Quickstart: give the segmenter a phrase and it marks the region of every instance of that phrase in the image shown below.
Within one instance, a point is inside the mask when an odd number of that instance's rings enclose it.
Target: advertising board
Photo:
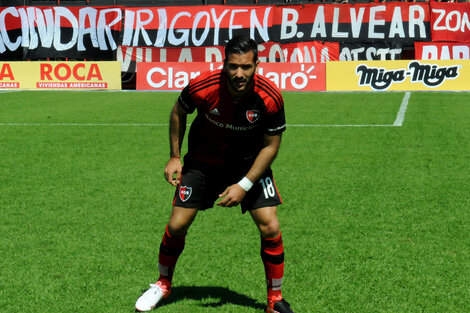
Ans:
[[[140,62],[137,65],[137,90],[182,90],[189,82],[189,80],[208,70],[214,70],[222,67],[223,63],[219,62],[214,63],[192,62],[194,63],[156,62],[154,63]],[[281,91],[325,91],[325,63],[263,63],[259,66],[258,73],[273,81]]]
[[[110,90],[121,90],[121,81],[120,62],[116,61],[94,62],[82,62],[71,61],[67,62],[0,62],[0,89],[65,89]]]
[[[326,87],[327,91],[429,91],[433,90],[448,91],[466,91],[470,90],[470,60],[441,60],[437,61],[425,60],[402,60],[398,61],[377,61],[331,62],[327,62],[326,81]]]

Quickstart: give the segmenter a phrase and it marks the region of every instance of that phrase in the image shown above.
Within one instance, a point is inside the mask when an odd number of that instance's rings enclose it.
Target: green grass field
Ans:
[[[285,203],[279,210],[286,254],[284,294],[296,313],[469,312],[470,301],[470,93],[424,93],[413,93],[404,107],[405,93],[285,93],[288,126],[279,155],[273,167],[277,184]],[[133,312],[136,299],[157,277],[157,251],[170,211],[174,189],[163,180],[163,169],[168,157],[167,120],[177,93],[127,92],[31,92],[0,92],[0,312]],[[198,313],[203,312],[262,312],[265,304],[264,270],[259,256],[259,239],[256,227],[248,215],[241,215],[239,209],[216,208],[199,214],[187,238],[187,243],[176,270],[172,296],[156,312]],[[406,108],[403,123],[397,122],[401,108]]]

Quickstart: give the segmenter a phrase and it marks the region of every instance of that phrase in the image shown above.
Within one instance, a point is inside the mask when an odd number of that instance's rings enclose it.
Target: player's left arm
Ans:
[[[276,135],[264,135],[264,145],[263,147],[257,156],[252,166],[246,174],[245,177],[251,182],[257,182],[272,163],[276,157],[280,147],[282,137],[281,133]],[[243,199],[247,192],[238,183],[230,186],[221,194],[218,196],[223,199],[216,204],[225,207],[237,206]]]

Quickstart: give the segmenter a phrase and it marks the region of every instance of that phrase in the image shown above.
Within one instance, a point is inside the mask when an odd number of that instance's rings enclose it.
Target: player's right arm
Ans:
[[[181,155],[181,148],[186,129],[187,113],[181,106],[178,101],[176,101],[170,115],[169,129],[170,151],[170,158],[165,168],[164,174],[166,179],[171,185],[176,186],[179,184],[182,170]]]

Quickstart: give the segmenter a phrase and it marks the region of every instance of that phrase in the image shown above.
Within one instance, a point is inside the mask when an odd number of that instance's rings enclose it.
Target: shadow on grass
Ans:
[[[162,307],[185,299],[201,301],[206,300],[199,306],[206,307],[215,307],[213,308],[221,307],[226,304],[232,304],[261,310],[265,310],[265,304],[260,303],[249,297],[233,291],[227,288],[221,287],[199,286],[180,286],[176,287],[173,287],[171,291],[171,295],[156,307]]]

